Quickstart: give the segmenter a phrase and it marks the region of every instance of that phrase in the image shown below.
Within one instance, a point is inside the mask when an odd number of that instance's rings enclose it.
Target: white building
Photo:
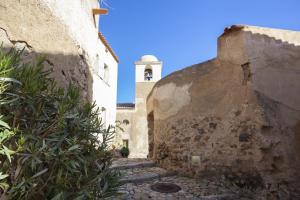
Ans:
[[[93,101],[95,101],[97,105],[102,111],[102,117],[107,127],[110,124],[114,125],[116,120],[116,110],[117,88],[118,61],[117,57],[103,35],[99,30],[99,21],[100,15],[107,14],[107,9],[101,9],[98,0],[84,0],[86,1],[70,0],[57,1],[49,0],[43,0],[57,17],[60,18],[69,30],[71,36],[80,47],[83,55],[88,60],[88,64],[90,68],[92,80],[91,96]]]

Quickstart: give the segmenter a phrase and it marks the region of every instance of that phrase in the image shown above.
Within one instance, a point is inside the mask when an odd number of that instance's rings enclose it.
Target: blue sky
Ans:
[[[300,0],[105,0],[109,5],[109,14],[101,17],[100,28],[114,50],[120,60],[118,79],[118,102],[134,102],[135,94],[135,73],[134,62],[139,59],[142,55],[149,54],[153,54],[163,61],[163,70],[162,75],[164,76],[190,65],[202,62],[212,58],[216,56],[217,41],[217,37],[222,34],[224,28],[233,24],[244,24],[277,28],[296,30],[300,31]]]

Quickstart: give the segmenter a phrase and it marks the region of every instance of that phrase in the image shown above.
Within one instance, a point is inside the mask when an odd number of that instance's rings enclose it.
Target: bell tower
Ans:
[[[136,103],[141,102],[143,102],[143,104],[146,104],[146,99],[149,94],[151,91],[155,83],[161,79],[162,66],[162,62],[158,60],[155,56],[151,55],[144,55],[139,60],[135,62],[136,74]]]
[[[146,83],[152,82],[156,82],[161,79],[162,63],[162,62],[158,60],[155,56],[151,55],[145,55],[141,57],[140,60],[135,62],[136,72],[136,83],[143,82],[148,82]]]
[[[158,60],[155,56],[151,55],[144,55],[139,60],[135,62],[136,76],[136,86],[135,105],[134,124],[132,124],[132,131],[130,135],[131,141],[131,150],[130,157],[142,158],[146,158],[148,154],[148,135],[147,112],[146,107],[147,98],[152,89],[156,82],[161,79],[162,66],[162,62]]]

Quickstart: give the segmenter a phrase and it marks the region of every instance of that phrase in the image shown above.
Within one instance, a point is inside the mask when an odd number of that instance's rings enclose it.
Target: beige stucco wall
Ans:
[[[131,130],[132,130],[130,143],[132,148],[131,147],[130,157],[135,158],[146,158],[148,154],[148,130],[147,121],[146,100],[148,95],[152,89],[155,83],[153,82],[137,82],[136,85],[136,103],[135,101],[136,110],[134,115],[133,118],[134,123],[132,125]]]
[[[98,27],[95,25],[92,14],[92,8],[98,8],[98,0],[80,0],[76,1],[70,0],[61,1],[55,0],[23,0],[25,1],[12,0],[8,1],[0,1],[0,39],[6,48],[14,46],[20,49],[26,47],[25,52],[25,56],[28,60],[39,55],[45,55],[47,58],[46,66],[54,71],[53,75],[60,84],[65,87],[70,81],[78,85],[82,93],[83,99],[96,102],[99,107],[103,107],[107,109],[106,118],[107,125],[114,124],[116,117],[117,67],[117,62],[103,44],[98,36]],[[110,80],[109,84],[105,83],[102,78],[104,63],[110,67]],[[97,15],[95,20],[98,22]]]
[[[147,101],[147,112],[153,114],[154,118],[153,136],[153,158],[161,166],[187,174],[194,175],[221,174],[225,171],[259,173],[267,184],[273,189],[278,190],[288,186],[290,191],[298,190],[300,181],[300,154],[299,150],[300,120],[299,98],[300,84],[300,48],[297,43],[300,33],[271,29],[262,29],[255,27],[234,26],[226,31],[218,40],[218,55],[216,59],[192,66],[174,73],[159,81],[154,87]]]
[[[148,149],[148,129],[147,116],[146,103],[147,97],[150,92],[154,86],[155,82],[136,82],[136,89],[135,108],[117,108],[117,121],[120,122],[120,129],[117,130],[117,133],[114,139],[114,145],[118,147],[122,146],[122,140],[128,140],[129,148],[130,152],[129,157],[132,158],[147,158],[149,152]],[[123,122],[125,120],[127,120],[131,123],[127,125]]]

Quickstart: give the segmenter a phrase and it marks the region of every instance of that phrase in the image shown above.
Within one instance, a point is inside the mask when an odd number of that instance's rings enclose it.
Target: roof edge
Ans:
[[[118,58],[111,47],[110,46],[109,44],[102,33],[99,31],[98,34],[100,39],[105,46],[111,54],[116,61],[118,63],[119,63],[119,59]]]

